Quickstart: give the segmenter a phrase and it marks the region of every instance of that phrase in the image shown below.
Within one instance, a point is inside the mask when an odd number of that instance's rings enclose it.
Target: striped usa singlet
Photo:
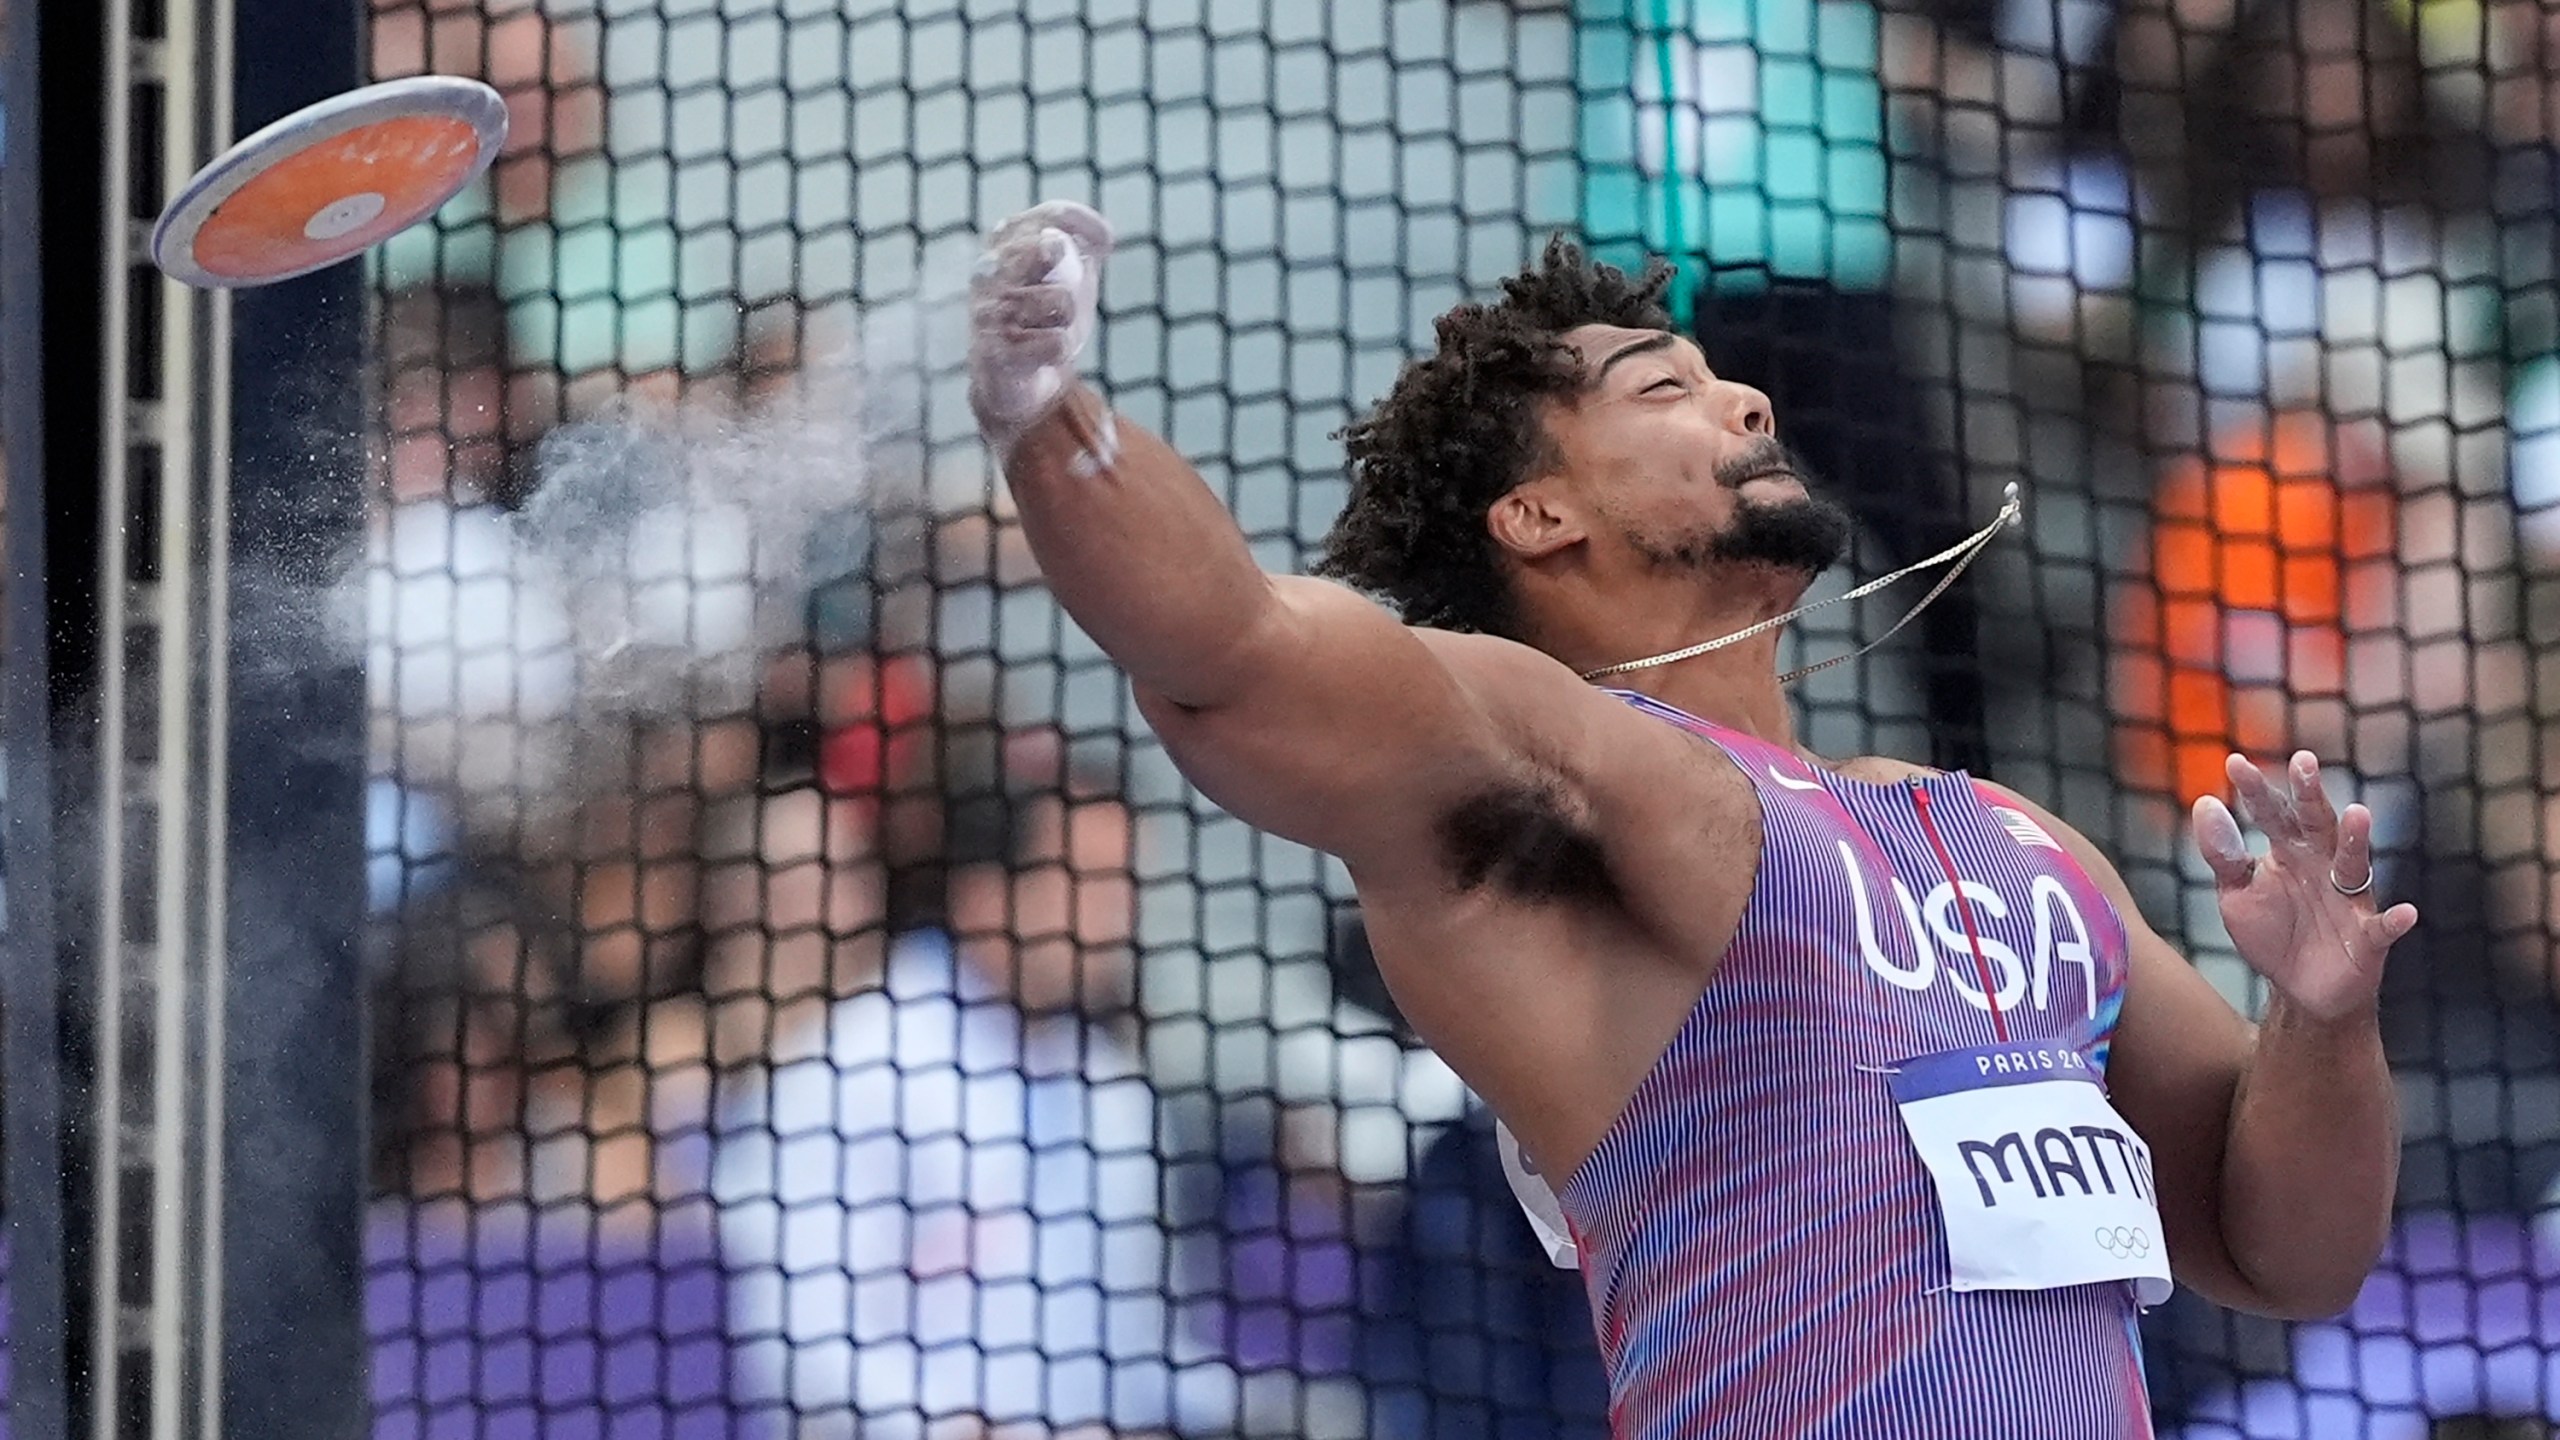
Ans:
[[[1612,1391],[1612,1431],[1621,1440],[1820,1436],[1856,1440],[2110,1440],[2151,1435],[2130,1285],[2115,1283],[2035,1291],[1950,1291],[1945,1236],[1929,1178],[1902,1126],[1882,1071],[1907,1058],[1995,1041],[1994,1002],[2011,1040],[2060,1040],[2083,1051],[2102,1076],[2127,977],[2123,920],[2082,869],[2038,823],[1959,773],[1892,785],[1856,781],[1811,767],[1794,754],[1629,692],[1615,694],[1719,746],[1756,786],[1765,828],[1755,885],[1736,935],[1695,1009],[1559,1199],[1576,1241]],[[1960,886],[1983,951],[1978,962],[1956,898]]]

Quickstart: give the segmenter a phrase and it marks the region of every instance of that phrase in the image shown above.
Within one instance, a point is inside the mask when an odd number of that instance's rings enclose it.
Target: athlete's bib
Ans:
[[[1905,1061],[1889,1080],[1906,1129],[1933,1181],[1945,1230],[1953,1290],[2031,1290],[2131,1280],[2141,1305],[2159,1305],[2173,1290],[2148,1147],[2109,1103],[2095,1073],[2079,1050],[2058,1043],[2019,1043],[1949,1051]]]
[[[1533,1231],[1555,1266],[1570,1269],[1578,1267],[1578,1247],[1556,1196],[1507,1127],[1496,1120],[1497,1147],[1504,1174]]]

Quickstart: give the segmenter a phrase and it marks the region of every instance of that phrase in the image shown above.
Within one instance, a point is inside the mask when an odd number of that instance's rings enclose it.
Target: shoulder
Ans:
[[[1643,714],[1610,692],[1588,682],[1559,660],[1529,645],[1497,636],[1414,627],[1412,632],[1532,759],[1580,778],[1624,767],[1631,761],[1648,767],[1665,755],[1695,749],[1695,739],[1674,726]]]
[[[1987,804],[2015,810],[2047,832],[2087,872],[2092,882],[2131,920],[2138,918],[2130,893],[2112,861],[2079,830],[2043,806],[2008,787],[1976,777],[1972,783]]]
[[[1515,753],[1528,761],[1531,780],[1561,785],[1603,831],[1613,814],[1651,836],[1668,812],[1697,818],[1730,805],[1756,813],[1757,802],[1750,782],[1725,742],[1756,743],[1727,731],[1713,739],[1614,691],[1594,685],[1554,658],[1529,646],[1493,636],[1416,630],[1473,693],[1487,698]]]
[[[1891,757],[1870,755],[1858,757],[1834,767],[1844,774],[1851,774],[1853,778],[1889,784],[1915,779],[1933,779],[1948,772]]]
[[[1527,644],[1497,635],[1408,624],[1371,596],[1334,580],[1304,575],[1281,575],[1270,577],[1283,611],[1305,622],[1350,617],[1386,622],[1425,647],[1442,666],[1546,685],[1581,684],[1560,662]]]
[[[1644,715],[1536,647],[1501,635],[1403,625],[1459,697],[1469,723],[1483,725],[1510,763],[1491,789],[1556,789],[1573,794],[1630,777],[1661,777],[1664,766],[1699,748],[1694,739],[1676,728]],[[1370,599],[1331,582],[1293,577],[1291,604],[1314,614],[1339,606],[1376,607]],[[1410,682],[1428,683],[1418,674]]]

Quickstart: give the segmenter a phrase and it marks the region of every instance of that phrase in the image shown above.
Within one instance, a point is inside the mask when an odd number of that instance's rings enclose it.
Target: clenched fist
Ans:
[[[1092,335],[1096,319],[1101,268],[1113,245],[1113,230],[1097,212],[1073,202],[1048,202],[1011,217],[995,230],[972,276],[970,295],[970,371],[972,404],[984,438],[999,461],[1008,459],[1017,442],[1059,404],[1073,383],[1077,359]]]

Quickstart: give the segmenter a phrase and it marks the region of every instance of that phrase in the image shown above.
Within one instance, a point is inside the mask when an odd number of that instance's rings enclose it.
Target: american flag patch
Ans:
[[[2022,812],[2004,807],[1989,807],[2003,826],[2022,846],[2043,848],[2060,852],[2064,848],[2031,817]]]

